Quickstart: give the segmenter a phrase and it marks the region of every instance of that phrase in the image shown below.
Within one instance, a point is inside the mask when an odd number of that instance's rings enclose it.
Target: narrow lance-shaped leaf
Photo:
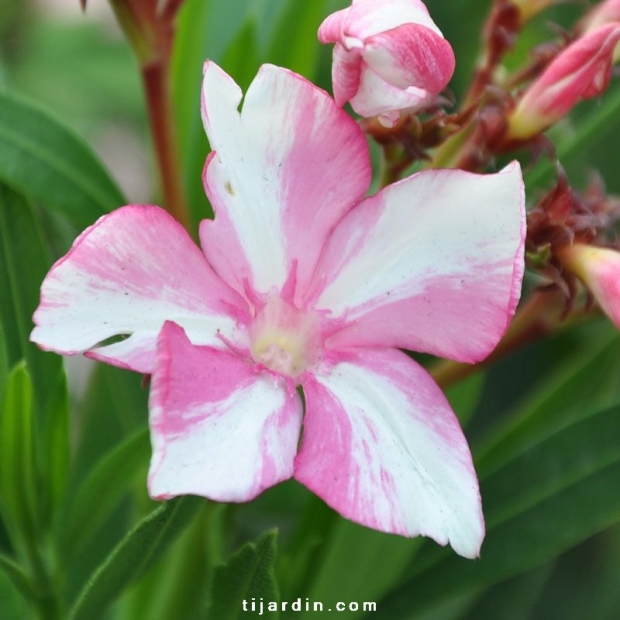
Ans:
[[[0,513],[6,525],[14,545],[23,551],[36,536],[37,494],[37,486],[34,449],[33,424],[33,396],[32,385],[25,363],[20,363],[9,374],[0,412]]]
[[[503,426],[495,431],[476,452],[476,467],[480,477],[486,477],[502,466],[524,453],[532,446],[561,429],[597,411],[603,410],[620,403],[620,385],[616,379],[620,370],[620,337],[606,320],[592,326],[577,334],[585,343],[573,352],[553,375],[547,377],[547,381],[526,400]]]
[[[105,520],[136,478],[137,472],[143,470],[145,477],[150,450],[149,438],[147,429],[142,429],[118,445],[102,458],[70,497],[66,498],[63,515],[59,522],[59,537],[60,557],[66,560],[80,551],[81,547]]]
[[[290,69],[312,80],[315,76],[320,55],[326,50],[321,46],[317,44],[317,30],[322,21],[327,15],[329,11],[325,0],[314,0],[310,2],[288,2],[283,13],[278,21],[267,55],[267,61]]]
[[[147,571],[188,524],[203,501],[194,497],[184,497],[166,503],[156,509],[146,517],[123,539],[87,582],[69,616],[69,620],[90,620],[101,617],[104,612],[127,587]]]
[[[119,190],[90,148],[67,127],[34,104],[12,94],[0,93],[0,180],[44,207],[60,213],[80,229],[92,224],[98,217],[125,203]]]
[[[9,366],[6,348],[5,343],[5,338],[3,326],[0,320],[0,404],[3,396],[9,370]]]
[[[279,592],[274,570],[277,553],[277,532],[270,532],[265,534],[254,543],[248,543],[224,566],[217,568],[209,594],[208,620],[233,620],[249,617],[261,616],[267,619],[275,620],[281,616],[278,609],[269,610],[269,603],[275,603],[275,607],[279,608]]]
[[[32,315],[39,301],[39,287],[51,262],[43,243],[42,235],[32,209],[25,199],[0,183],[0,281],[5,290],[11,293],[0,295],[0,320],[4,328],[6,353],[9,367],[26,358],[34,387],[36,406],[42,412],[49,406],[51,394],[55,393],[62,370],[62,362],[59,356],[42,352],[28,340],[32,327]]]
[[[65,483],[68,454],[68,398],[62,360],[59,356],[41,351],[28,340],[32,325],[32,315],[39,300],[39,286],[51,262],[42,240],[42,235],[33,211],[28,203],[20,196],[0,183],[0,281],[10,294],[0,295],[0,323],[3,327],[5,364],[9,367],[25,359],[33,389],[35,420],[33,431],[37,474],[41,479],[38,518],[43,522],[49,518],[49,513],[57,503]]]
[[[26,599],[31,599],[37,595],[33,590],[29,577],[23,569],[11,558],[1,553],[0,554],[0,572],[4,572],[16,588]]]

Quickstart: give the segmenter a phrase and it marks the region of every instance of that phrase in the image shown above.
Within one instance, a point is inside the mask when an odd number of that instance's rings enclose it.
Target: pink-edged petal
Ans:
[[[317,35],[320,42],[324,44],[331,43],[341,42],[344,35],[344,28],[350,8],[345,8],[329,15],[322,23],[319,28]]]
[[[149,494],[158,500],[185,494],[199,495],[218,501],[249,501],[269,487],[292,476],[302,417],[302,403],[294,388],[283,379],[256,368],[235,354],[210,347],[192,345],[181,328],[167,321],[159,337],[157,365],[152,380],[149,404],[151,437],[153,452],[148,479]]]
[[[400,88],[415,86],[436,95],[446,87],[452,76],[455,66],[454,54],[450,45],[444,38],[428,27],[417,24],[407,23],[388,31],[369,37],[365,42],[364,59],[371,69],[389,83]]]
[[[524,267],[525,212],[523,183],[520,169],[516,161],[498,174],[478,175],[458,170],[437,170],[421,172],[388,187],[375,196],[367,199],[347,215],[334,231],[317,270],[313,288],[306,303],[347,324],[327,341],[327,347],[392,346],[426,352],[461,361],[476,362],[488,355],[505,331],[518,302]]]
[[[354,0],[343,24],[343,35],[365,39],[378,33],[387,31],[406,23],[420,24],[434,31],[440,36],[442,36],[440,31],[430,16],[426,7],[422,1],[418,0]]]
[[[301,449],[295,460],[295,477],[345,517],[372,528],[406,536],[427,535],[443,545],[449,542],[457,553],[470,558],[478,556],[484,533],[484,526],[477,480],[466,440],[445,397],[426,371],[400,351],[376,349],[355,353],[337,353],[339,360],[328,373],[306,376],[303,383],[307,409]]]
[[[203,120],[214,154],[208,161],[204,175],[205,188],[216,212],[215,220],[203,222],[200,234],[206,254],[216,271],[241,293],[246,290],[246,281],[256,292],[265,293],[282,287],[296,268],[297,290],[302,291],[307,287],[326,237],[338,220],[363,196],[370,183],[370,162],[366,140],[360,128],[326,93],[301,77],[287,70],[268,65],[263,66],[247,91],[241,113],[237,111],[242,94],[237,85],[215,64],[208,62],[205,66],[203,89]],[[234,265],[230,264],[230,256],[236,256]]]
[[[234,341],[238,322],[244,318],[244,301],[215,275],[202,253],[179,223],[159,207],[130,205],[101,218],[75,241],[70,251],[53,266],[42,284],[40,304],[34,315],[35,326],[30,339],[45,349],[67,354],[89,351],[88,355],[116,365],[147,373],[151,372],[154,363],[157,336],[165,320],[174,320],[185,328],[195,343],[222,346],[218,334]],[[97,347],[99,343],[118,335],[128,336],[123,341],[109,345]]]
[[[334,94],[334,98],[338,106],[344,106],[345,103],[353,98],[357,92],[361,77],[361,60],[359,52],[355,50],[349,51],[338,42],[334,47],[333,54],[332,75],[332,79]]]
[[[365,62],[361,64],[361,77],[357,93],[350,100],[352,108],[363,117],[383,116],[384,124],[389,127],[393,121],[398,120],[400,110],[407,110],[414,111],[422,108],[430,103],[435,96],[424,89],[412,86],[402,89],[389,83],[367,66]]]

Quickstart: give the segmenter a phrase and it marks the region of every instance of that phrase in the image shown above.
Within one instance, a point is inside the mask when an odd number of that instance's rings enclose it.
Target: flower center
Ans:
[[[295,377],[305,370],[309,365],[317,361],[320,354],[320,325],[317,317],[307,312],[301,311],[278,297],[272,297],[256,316],[250,328],[250,347],[254,361],[272,370],[287,376]]]

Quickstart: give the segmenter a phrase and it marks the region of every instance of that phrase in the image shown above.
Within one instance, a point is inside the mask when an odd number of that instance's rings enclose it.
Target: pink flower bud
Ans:
[[[582,244],[575,244],[561,249],[558,254],[565,267],[579,277],[589,289],[602,309],[609,317],[616,327],[620,328],[620,253],[614,250]]]
[[[424,4],[419,0],[353,0],[352,5],[327,17],[319,28],[318,36],[321,43],[335,43],[332,73],[334,97],[338,105],[342,106],[349,100],[355,112],[365,117],[379,116],[379,120],[386,126],[394,125],[402,110],[415,111],[429,104],[446,86],[453,74],[455,61],[452,49],[432,20]]]
[[[562,118],[581,100],[598,96],[607,88],[610,78],[614,48],[620,39],[620,23],[615,23],[602,26],[580,38],[569,46],[554,59],[538,79],[527,89],[510,118],[509,136],[513,138],[524,139],[534,136]]]
[[[603,25],[618,22],[620,22],[620,0],[607,0],[589,10],[584,17],[579,23],[577,27],[578,32],[583,35],[593,31]],[[617,44],[613,53],[613,63],[620,61],[620,45]]]
[[[606,0],[597,5],[587,12],[583,19],[580,22],[578,28],[580,33],[584,34],[590,32],[603,25],[615,22],[620,22],[620,0]]]

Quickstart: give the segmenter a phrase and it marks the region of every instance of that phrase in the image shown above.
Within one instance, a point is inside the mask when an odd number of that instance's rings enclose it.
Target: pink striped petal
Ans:
[[[405,23],[413,23],[422,25],[433,30],[441,37],[441,32],[432,20],[424,3],[419,0],[353,0],[351,7],[337,12],[329,16],[319,28],[319,40],[323,43],[339,42],[344,43],[344,37],[355,37],[359,39],[363,39],[394,28]]]
[[[422,88],[434,96],[443,90],[451,79],[455,66],[455,59],[451,46],[444,38],[428,27],[410,23],[406,23],[389,31],[377,34],[365,40],[364,59],[371,69],[392,85],[402,88],[406,88],[412,85]]]
[[[148,480],[149,494],[157,500],[185,494],[199,495],[218,501],[249,501],[269,487],[292,476],[302,417],[302,403],[293,386],[270,373],[258,371],[235,354],[209,347],[193,346],[180,327],[167,321],[159,337],[157,366],[153,375],[150,396],[150,424],[153,453]]]
[[[388,82],[362,62],[361,67],[361,77],[358,91],[350,101],[352,107],[360,116],[369,117],[379,115],[382,123],[389,128],[399,118],[401,109],[414,111],[427,105],[433,99],[435,94],[430,93],[425,89],[413,86],[403,89],[393,85]]]
[[[241,114],[237,110],[242,94],[237,85],[218,66],[208,62],[205,66],[203,90],[203,120],[214,154],[208,161],[204,175],[205,188],[216,212],[215,220],[202,222],[200,236],[208,259],[222,277],[243,294],[246,280],[259,294],[282,288],[296,264],[297,290],[302,291],[307,287],[326,237],[337,221],[363,196],[370,183],[370,166],[367,142],[359,127],[326,93],[291,71],[268,65],[262,67],[247,92]]]
[[[215,275],[202,253],[179,223],[159,207],[131,205],[117,210],[101,218],[75,241],[70,251],[53,266],[42,284],[40,304],[34,315],[35,328],[30,339],[43,348],[65,354],[72,354],[87,351],[89,356],[123,367],[150,374],[154,363],[157,336],[165,320],[173,320],[185,327],[195,343],[222,346],[218,333],[234,341],[238,321],[245,319],[244,301]],[[111,345],[96,347],[100,343],[119,334],[128,338]]]
[[[436,170],[422,172],[388,187],[375,196],[367,199],[345,217],[335,230],[318,267],[308,303],[345,323],[344,328],[329,339],[325,345],[332,349],[363,346],[391,346],[426,352],[460,361],[475,362],[489,354],[505,331],[518,302],[524,266],[523,253],[525,230],[524,193],[521,172],[516,162],[496,175],[477,175],[458,170]]]
[[[332,81],[335,101],[338,106],[342,107],[348,101],[354,97],[359,87],[362,67],[359,52],[355,50],[349,51],[338,42],[333,48]]]
[[[449,542],[457,553],[469,558],[477,557],[484,535],[484,526],[477,480],[466,441],[445,397],[426,371],[399,350],[378,349],[355,353],[338,353],[339,360],[329,372],[304,378],[304,390],[307,410],[301,449],[295,460],[295,477],[346,518],[375,529],[407,536],[427,535],[443,545]]]
[[[344,30],[347,18],[350,8],[346,8],[337,11],[329,15],[322,23],[319,28],[317,35],[320,42],[324,44],[341,42],[346,35]]]

